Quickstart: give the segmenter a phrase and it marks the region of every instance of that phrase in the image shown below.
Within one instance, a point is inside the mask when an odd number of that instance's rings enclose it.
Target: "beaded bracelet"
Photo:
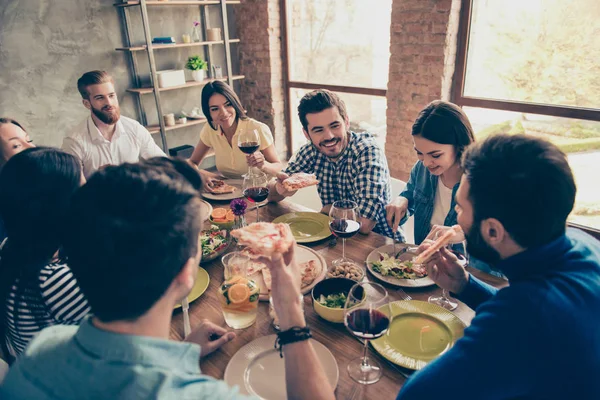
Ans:
[[[287,330],[277,333],[277,338],[275,342],[274,348],[279,348],[280,353],[280,357],[283,358],[283,354],[282,349],[284,345],[306,340],[312,338],[309,327],[293,327]]]

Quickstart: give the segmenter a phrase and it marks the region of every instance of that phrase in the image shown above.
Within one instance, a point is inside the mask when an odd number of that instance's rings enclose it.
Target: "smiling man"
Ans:
[[[141,124],[134,120],[120,115],[120,109],[113,78],[106,71],[92,71],[84,73],[77,83],[77,87],[82,97],[82,103],[90,112],[90,116],[73,130],[63,141],[62,149],[76,156],[82,161],[84,173],[86,179],[99,168],[106,165],[117,165],[127,162],[137,162],[141,158],[145,159],[156,156],[165,156],[164,152],[157,146],[150,134]]]
[[[296,193],[286,190],[280,183],[291,174],[299,172],[314,173],[319,181],[318,190],[323,206],[322,213],[328,213],[331,206],[336,200],[351,200],[357,202],[361,219],[361,233],[366,234],[372,231],[391,237],[395,234],[386,222],[384,206],[391,201],[390,177],[386,158],[373,137],[367,133],[357,133],[349,131],[349,120],[344,102],[335,94],[327,90],[322,89],[310,92],[302,98],[298,107],[299,117],[303,127],[303,133],[310,142],[303,146],[270,186],[270,201],[279,201]],[[403,240],[402,231],[396,231],[395,236],[398,240]]]

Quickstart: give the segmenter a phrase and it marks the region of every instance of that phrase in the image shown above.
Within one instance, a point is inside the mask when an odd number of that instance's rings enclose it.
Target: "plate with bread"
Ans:
[[[231,200],[239,198],[244,197],[241,188],[243,182],[239,179],[227,179],[223,180],[219,180],[213,181],[213,185],[210,189],[206,189],[202,192],[202,196],[207,199],[220,201]]]

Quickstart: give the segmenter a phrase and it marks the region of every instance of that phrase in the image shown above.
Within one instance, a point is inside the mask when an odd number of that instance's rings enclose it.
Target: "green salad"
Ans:
[[[335,294],[331,294],[327,296],[321,295],[320,296],[318,301],[320,304],[330,308],[343,308],[345,304],[347,297],[346,293],[339,293]]]
[[[212,225],[211,229],[202,231],[200,237],[202,248],[202,256],[209,256],[221,250],[227,246],[227,240],[226,236],[227,232],[224,230],[220,230],[218,226]]]
[[[411,261],[402,261],[395,258],[386,253],[380,253],[380,260],[370,263],[374,271],[384,276],[389,276],[400,279],[418,279],[427,276],[427,272],[423,266],[415,264]]]

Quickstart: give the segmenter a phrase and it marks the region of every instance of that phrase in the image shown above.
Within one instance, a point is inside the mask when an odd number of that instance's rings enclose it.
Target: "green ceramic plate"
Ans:
[[[209,285],[210,279],[208,272],[203,268],[199,266],[197,277],[194,285],[190,293],[187,297],[189,304],[198,298],[205,292]],[[173,309],[177,309],[181,307],[181,304],[177,304]]]
[[[285,214],[273,220],[272,223],[288,223],[295,238],[298,243],[308,243],[321,240],[331,236],[329,225],[330,218],[326,215],[314,212],[294,212]]]
[[[374,349],[387,359],[400,366],[415,370],[419,370],[452,347],[456,341],[462,337],[466,325],[455,315],[439,306],[421,301],[412,300],[408,301],[399,301],[390,303],[391,313],[393,317],[389,332],[380,338],[371,342]]]

